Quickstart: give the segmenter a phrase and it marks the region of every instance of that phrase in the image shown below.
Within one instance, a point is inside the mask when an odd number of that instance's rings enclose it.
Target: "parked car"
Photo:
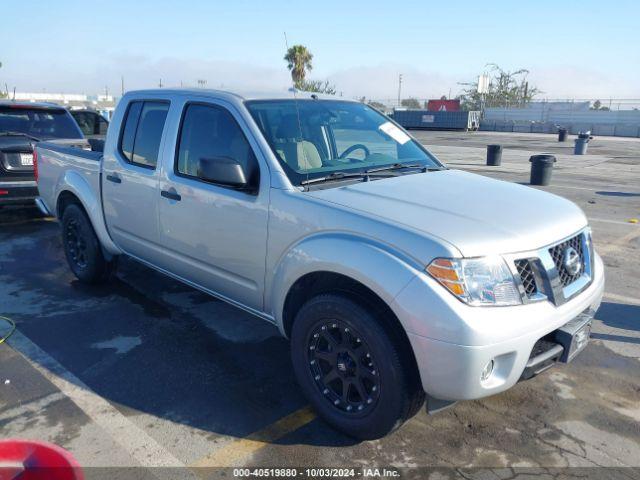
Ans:
[[[107,119],[97,111],[88,109],[75,109],[70,110],[71,115],[77,123],[81,130],[85,138],[98,139],[104,139],[107,132],[109,123]]]
[[[0,101],[0,207],[11,204],[18,205],[33,204],[34,200],[38,195],[35,178],[33,155],[34,145],[41,140],[58,139],[62,138],[79,140],[83,138],[82,134],[76,123],[66,109],[53,104],[9,101]]]
[[[563,198],[528,187],[449,169],[390,119],[362,103],[309,94],[261,96],[243,96],[219,91],[162,89],[127,93],[119,103],[107,134],[104,155],[48,142],[37,145],[41,207],[61,220],[63,244],[71,270],[83,283],[105,282],[115,270],[118,258],[123,254],[275,324],[291,342],[292,364],[301,388],[320,415],[335,428],[359,438],[372,439],[388,434],[417,412],[427,397],[427,410],[433,413],[459,400],[475,399],[499,393],[559,362],[568,362],[587,345],[592,317],[599,306],[604,288],[603,262],[594,251],[586,216],[576,205]]]

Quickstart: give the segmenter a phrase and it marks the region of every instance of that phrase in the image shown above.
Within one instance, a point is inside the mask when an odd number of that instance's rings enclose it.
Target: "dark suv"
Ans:
[[[33,203],[38,194],[36,182],[37,173],[34,169],[34,161],[33,157],[34,145],[40,140],[63,139],[83,139],[83,135],[76,122],[65,108],[54,104],[7,101],[2,101],[0,105],[0,207],[10,204],[27,205]]]
[[[109,123],[100,113],[94,110],[86,109],[79,110],[70,110],[70,113],[78,124],[86,139],[104,139],[106,135]]]

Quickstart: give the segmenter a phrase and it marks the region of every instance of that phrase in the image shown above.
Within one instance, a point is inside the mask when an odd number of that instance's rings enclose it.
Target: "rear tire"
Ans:
[[[75,276],[85,284],[95,284],[102,283],[110,279],[115,270],[117,263],[117,258],[107,261],[104,257],[101,246],[90,221],[84,210],[78,204],[71,204],[65,208],[62,217],[62,236],[63,246],[68,263]]]
[[[418,380],[416,368],[407,355],[406,348],[390,326],[359,304],[344,296],[332,294],[322,294],[308,301],[297,314],[291,331],[291,352],[294,370],[298,381],[305,395],[322,418],[336,429],[350,436],[365,440],[381,438],[398,428],[419,410],[424,402],[425,395]]]

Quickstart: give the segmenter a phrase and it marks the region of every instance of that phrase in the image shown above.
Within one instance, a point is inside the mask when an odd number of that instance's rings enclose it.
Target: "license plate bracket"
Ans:
[[[562,344],[564,348],[563,353],[559,360],[560,362],[567,363],[571,361],[587,346],[590,336],[592,324],[593,316],[592,312],[584,312],[574,319],[556,331],[555,338],[558,343]]]

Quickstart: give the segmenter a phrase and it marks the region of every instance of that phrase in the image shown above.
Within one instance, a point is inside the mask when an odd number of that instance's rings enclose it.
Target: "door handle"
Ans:
[[[122,182],[122,179],[116,175],[107,175],[106,178],[108,181],[119,184]]]
[[[161,196],[168,199],[176,201],[181,201],[181,195],[174,191],[170,191],[162,190],[161,192]]]

